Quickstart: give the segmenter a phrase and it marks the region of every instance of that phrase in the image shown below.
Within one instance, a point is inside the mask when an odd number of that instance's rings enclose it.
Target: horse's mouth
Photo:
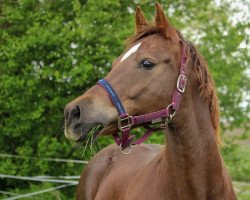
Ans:
[[[87,134],[81,134],[80,138],[76,141],[77,143],[88,142],[86,141],[87,139],[89,134],[91,138],[92,136],[92,141],[95,141],[98,137],[99,136],[105,135],[109,135],[114,133],[118,131],[117,123],[115,122],[113,122],[107,125],[99,124],[97,124],[93,125],[91,129],[88,131],[87,136],[85,135]]]

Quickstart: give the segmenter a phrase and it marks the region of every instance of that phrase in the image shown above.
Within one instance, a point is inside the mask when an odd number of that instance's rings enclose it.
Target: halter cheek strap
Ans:
[[[185,73],[185,69],[187,58],[186,49],[185,51],[185,46],[182,41],[180,42],[182,51],[180,67],[179,74],[177,81],[176,88],[173,95],[172,100],[168,107],[162,110],[142,115],[136,116],[131,116],[127,113],[118,96],[115,91],[109,83],[104,79],[99,80],[97,83],[99,85],[106,91],[117,110],[119,115],[118,120],[118,127],[121,133],[121,137],[118,133],[113,134],[114,139],[117,144],[120,148],[122,152],[126,154],[130,152],[132,147],[140,144],[146,140],[153,132],[161,129],[166,128],[178,109],[180,105],[182,94],[184,93],[187,81]],[[147,130],[148,129],[146,133],[136,141],[133,141],[135,136],[130,134],[131,130],[131,127],[135,127],[133,126],[138,125],[144,126]],[[159,128],[153,128],[147,125],[149,124],[153,124],[163,122]],[[128,152],[124,152],[124,149],[128,149]]]
[[[131,118],[125,110],[118,96],[115,91],[109,83],[104,79],[100,79],[97,84],[101,86],[108,94],[113,104],[116,108],[118,112],[119,115],[118,120],[118,127],[122,134],[121,138],[118,133],[113,134],[114,139],[117,144],[117,145],[121,147],[121,149],[124,149],[130,146],[131,145],[134,138],[134,135],[130,136],[131,121],[130,123]],[[126,125],[123,124],[126,123]]]
[[[102,86],[102,87],[108,94],[112,102],[116,108],[119,114],[119,116],[125,115],[127,114],[118,96],[115,91],[109,83],[104,79],[100,79],[98,82],[99,85]]]

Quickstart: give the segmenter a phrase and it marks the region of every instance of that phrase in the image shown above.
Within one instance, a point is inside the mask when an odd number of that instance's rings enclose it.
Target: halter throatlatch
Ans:
[[[182,41],[180,42],[182,51],[181,56],[181,60],[179,74],[177,81],[176,88],[173,95],[171,103],[165,109],[158,111],[142,115],[136,116],[130,116],[125,110],[118,96],[115,91],[109,83],[104,79],[99,80],[97,84],[99,85],[106,91],[117,110],[119,115],[118,120],[118,127],[121,133],[121,135],[118,133],[113,134],[114,139],[117,144],[121,149],[122,153],[127,154],[131,151],[132,147],[136,146],[140,144],[146,140],[153,132],[166,128],[175,114],[178,109],[180,105],[182,95],[185,91],[186,84],[187,80],[185,73],[186,62],[187,60],[187,55],[184,43]],[[148,129],[146,133],[141,137],[138,140],[134,141],[134,135],[130,135],[131,130],[135,125],[139,125],[143,126]],[[162,123],[160,127],[154,128],[156,127],[150,127],[149,124],[154,124],[156,123]]]

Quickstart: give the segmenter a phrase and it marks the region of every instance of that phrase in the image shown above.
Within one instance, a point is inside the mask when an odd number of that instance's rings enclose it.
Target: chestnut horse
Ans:
[[[180,41],[184,45],[186,54],[185,69],[186,82],[178,109],[165,129],[166,138],[166,146],[142,144],[134,147],[128,155],[122,154],[116,145],[108,146],[94,156],[84,170],[79,182],[77,193],[77,199],[82,200],[190,200],[234,200],[236,196],[230,179],[219,151],[219,145],[220,137],[218,101],[214,82],[208,71],[206,63],[192,43],[183,39],[182,35],[171,26],[161,6],[157,3],[154,25],[147,22],[139,6],[136,11],[136,34],[128,39],[128,50],[114,61],[112,69],[104,79],[113,87],[125,109],[131,116],[147,114],[164,109],[171,102],[173,94],[176,89],[176,84],[179,74],[182,55],[182,48]],[[99,85],[95,85],[82,95],[67,105],[65,109],[65,135],[70,139],[76,141],[84,141],[90,129],[97,124],[103,124],[104,128],[100,131],[100,135],[115,134],[118,130],[117,122],[119,115],[107,92]]]

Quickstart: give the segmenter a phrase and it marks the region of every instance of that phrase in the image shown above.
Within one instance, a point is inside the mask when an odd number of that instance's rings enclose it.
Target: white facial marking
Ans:
[[[125,53],[120,62],[121,62],[127,58],[138,50],[141,44],[142,43],[138,43],[138,44],[134,46],[129,50]]]

